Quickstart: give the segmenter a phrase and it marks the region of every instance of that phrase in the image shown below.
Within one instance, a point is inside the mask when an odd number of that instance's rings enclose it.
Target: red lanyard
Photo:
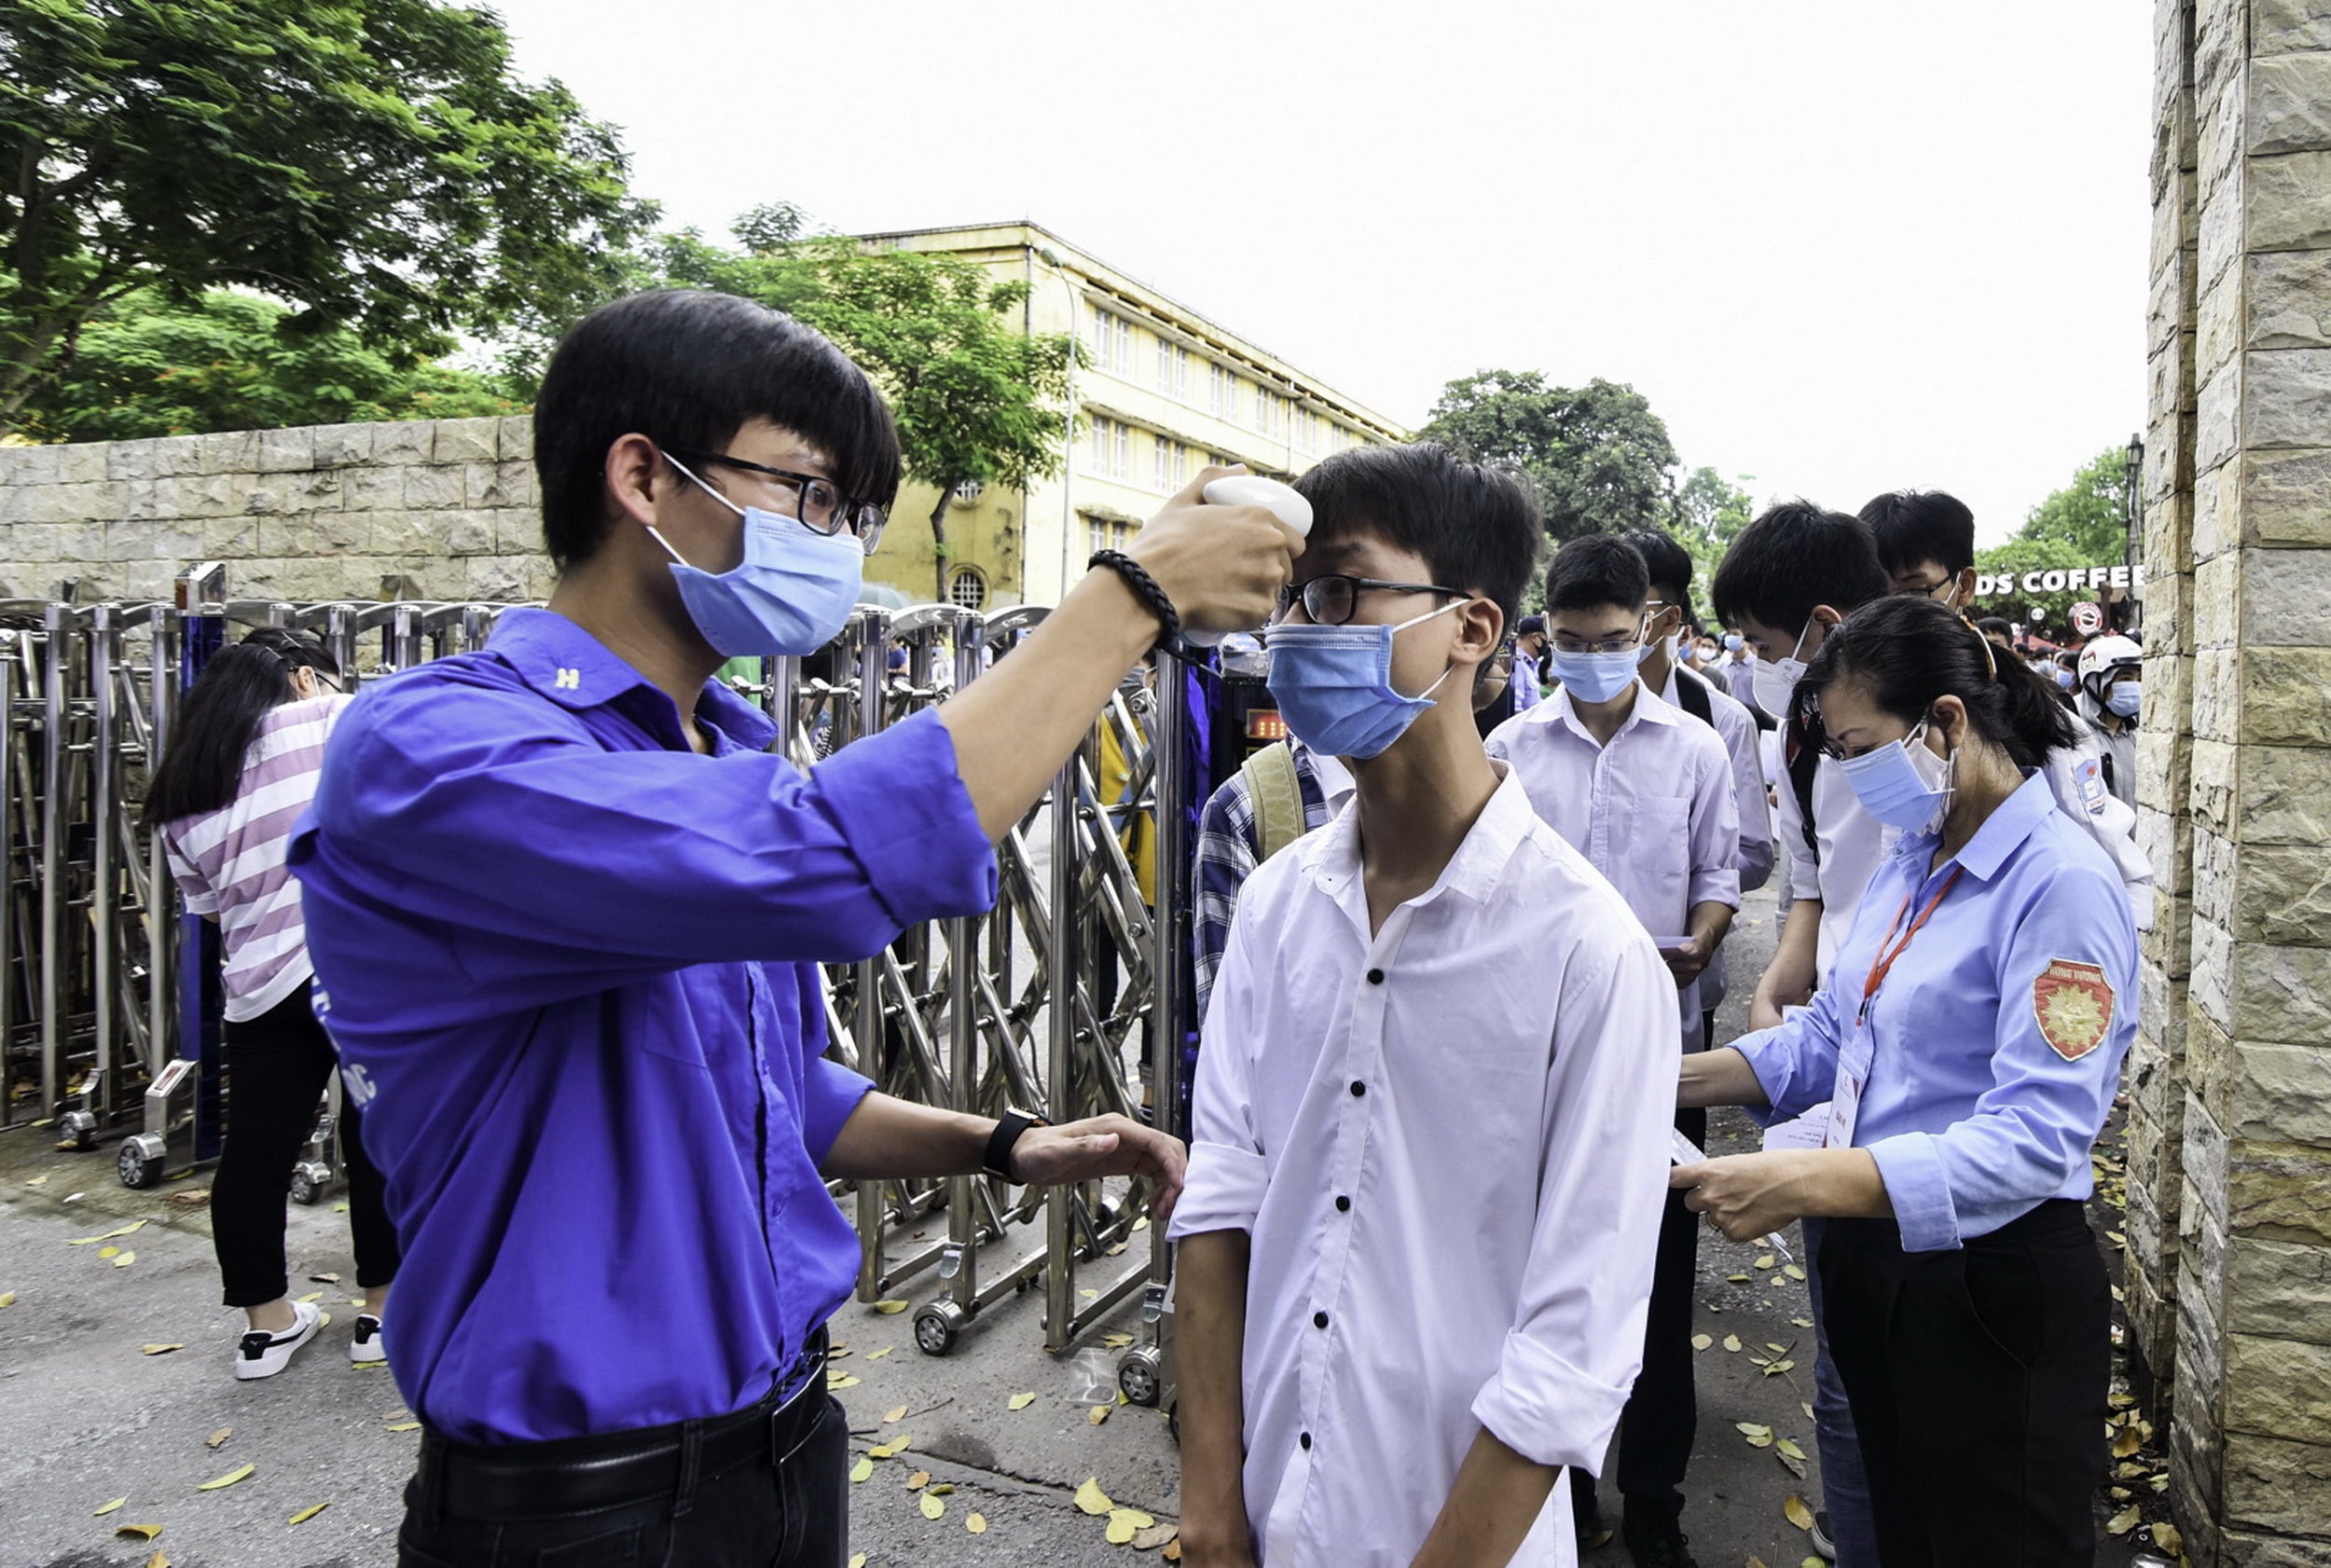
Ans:
[[[1915,890],[1906,896],[1884,937],[1867,978],[1857,1021],[1865,1021],[1872,999],[1895,963],[1934,913],[1965,868],[1958,865],[1902,934],[1899,942],[1888,946],[1915,896]]]

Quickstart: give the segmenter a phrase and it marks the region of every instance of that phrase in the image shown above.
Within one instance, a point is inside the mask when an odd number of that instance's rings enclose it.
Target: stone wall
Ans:
[[[200,560],[226,560],[229,598],[288,599],[538,599],[548,595],[551,578],[542,546],[529,417],[380,422],[64,446],[0,447],[0,597],[50,598],[61,581],[77,580],[80,600],[168,598],[176,571]]]
[[[2141,825],[2161,882],[2159,922],[2146,943],[2143,1031],[2131,1061],[2130,1312],[2134,1350],[2171,1388],[2172,1493],[2194,1562],[2229,1568],[2331,1568],[2331,881],[2324,846],[2331,842],[2331,0],[2165,0],[2159,5],[2151,435],[2147,467],[2147,703],[2140,752]]]

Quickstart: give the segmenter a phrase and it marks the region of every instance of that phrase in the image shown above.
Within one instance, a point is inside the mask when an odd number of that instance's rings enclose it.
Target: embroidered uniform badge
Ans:
[[[2114,990],[2099,966],[2058,957],[2034,980],[2033,1004],[2039,1029],[2048,1045],[2066,1061],[2078,1061],[2103,1042],[2110,1029],[2116,1004]]]

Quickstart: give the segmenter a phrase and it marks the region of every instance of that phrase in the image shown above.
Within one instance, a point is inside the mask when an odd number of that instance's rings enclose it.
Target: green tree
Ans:
[[[8,172],[0,187],[0,427],[66,365],[81,327],[110,303],[147,288],[189,304],[215,286],[255,289],[293,308],[278,329],[290,337],[347,327],[393,364],[408,364],[449,352],[460,332],[490,337],[533,322],[562,322],[613,290],[615,255],[655,213],[626,192],[627,159],[613,129],[590,119],[559,84],[529,86],[511,76],[509,39],[491,13],[418,0],[11,0],[0,9],[0,142]]]
[[[1708,591],[1716,570],[1733,541],[1754,517],[1754,503],[1749,493],[1721,476],[1715,469],[1704,466],[1692,470],[1676,491],[1673,522],[1668,530],[1685,548],[1694,562],[1694,616],[1704,628],[1717,626]]]
[[[691,231],[661,236],[643,248],[639,266],[662,285],[723,289],[785,310],[824,332],[871,375],[885,393],[897,422],[907,476],[938,491],[930,519],[937,557],[934,597],[945,599],[949,555],[945,523],[952,491],[974,481],[1021,489],[1061,470],[1072,417],[1066,404],[1069,367],[1079,351],[1071,335],[1028,335],[1019,325],[1028,286],[1022,281],[997,281],[983,268],[959,257],[898,249],[870,250],[845,237],[809,235],[800,212],[782,203],[755,208],[731,227],[741,249],[724,248]]]
[[[2129,454],[2124,447],[2109,447],[2077,471],[2071,484],[2051,493],[2032,510],[2010,540],[1977,553],[1979,572],[2007,576],[2016,583],[2011,592],[1979,600],[1979,612],[2002,616],[2023,629],[2039,629],[2052,640],[2062,640],[2072,634],[2068,618],[2073,605],[2100,598],[2098,589],[2032,593],[2022,590],[2021,580],[2028,572],[2120,564],[2128,555],[2125,496]],[[2029,618],[2034,608],[2043,612],[2039,623]]]
[[[1447,383],[1420,435],[1443,442],[1472,461],[1512,462],[1529,475],[1538,488],[1549,532],[1557,543],[1588,533],[1662,526],[1670,514],[1676,491],[1670,472],[1678,461],[1665,425],[1632,387],[1597,378],[1579,390],[1548,386],[1540,373],[1488,370]]]
[[[133,294],[108,305],[83,326],[71,364],[47,380],[19,411],[19,427],[37,441],[105,441],[206,432],[413,418],[458,418],[523,411],[488,378],[440,364],[399,368],[345,329],[289,336],[281,330],[287,309],[249,294],[214,290],[189,306],[149,293]]]

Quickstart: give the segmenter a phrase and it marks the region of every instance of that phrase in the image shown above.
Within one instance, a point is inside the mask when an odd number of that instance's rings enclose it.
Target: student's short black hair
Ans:
[[[902,478],[902,457],[890,411],[865,374],[821,334],[785,314],[736,296],[690,289],[639,293],[597,308],[568,329],[546,369],[533,412],[535,457],[548,553],[561,570],[590,557],[606,535],[609,513],[603,468],[610,447],[626,433],[642,433],[661,447],[703,452],[721,452],[748,420],[765,417],[819,447],[834,464],[833,476],[847,496],[888,507],[894,500]]]
[[[1869,527],[1859,519],[1801,500],[1775,504],[1749,524],[1733,542],[1712,582],[1712,597],[1717,618],[1731,626],[1745,616],[1775,629],[1802,628],[1817,606],[1826,605],[1843,614],[1890,592],[1890,580],[1879,559]]]
[[[1651,591],[1668,604],[1682,605],[1688,621],[1691,614],[1690,596],[1694,565],[1688,552],[1669,535],[1650,529],[1629,531],[1620,536],[1644,557]]]
[[[2014,627],[2007,620],[1996,616],[1979,618],[1975,624],[1979,633],[2012,646],[2015,640]]]
[[[1425,560],[1438,584],[1481,596],[1497,604],[1508,626],[1514,625],[1524,589],[1535,568],[1544,533],[1542,516],[1529,481],[1514,469],[1466,461],[1440,443],[1421,442],[1403,445],[1355,447],[1331,457],[1295,479],[1294,488],[1311,502],[1315,516],[1308,543],[1315,546],[1347,533],[1371,530]]]
[[[1953,576],[1973,566],[1975,556],[1975,522],[1970,509],[1953,496],[1938,490],[1884,492],[1867,502],[1858,515],[1872,530],[1881,563],[1891,575],[1932,561]]]
[[[1547,599],[1550,612],[1611,606],[1639,612],[1649,597],[1649,576],[1641,553],[1622,537],[1591,533],[1570,541],[1559,550],[1549,571]]]

